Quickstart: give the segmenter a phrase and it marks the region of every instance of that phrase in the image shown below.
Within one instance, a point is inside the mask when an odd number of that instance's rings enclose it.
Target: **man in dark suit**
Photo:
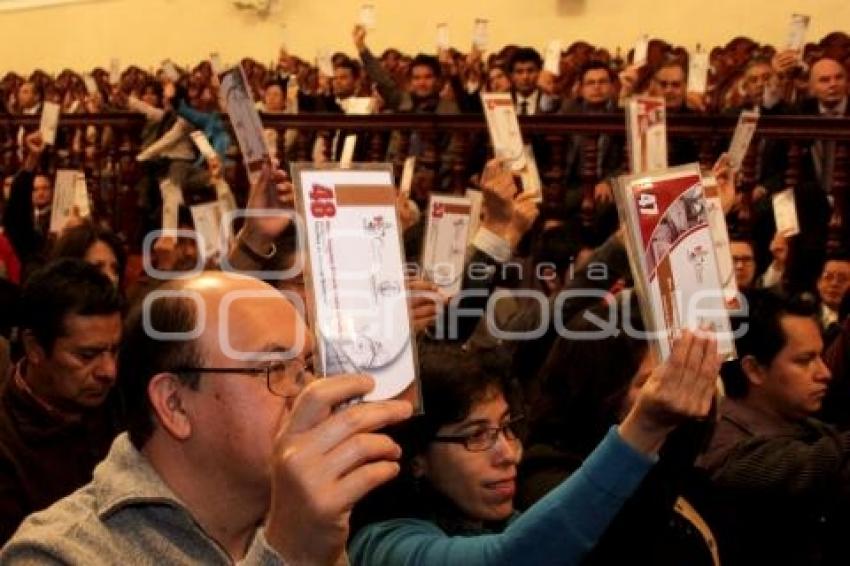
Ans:
[[[809,90],[811,97],[801,103],[800,114],[815,115],[830,117],[848,117],[847,74],[843,66],[836,60],[824,57],[816,61],[810,69]],[[805,175],[813,175],[825,192],[831,193],[835,153],[835,141],[815,140],[805,151],[803,166]]]
[[[539,88],[538,83],[543,63],[541,56],[536,50],[530,47],[522,47],[515,51],[509,62],[508,69],[512,87],[512,96],[515,102],[516,111],[518,116],[532,115],[550,113],[557,111],[559,104],[557,98],[544,92]]]

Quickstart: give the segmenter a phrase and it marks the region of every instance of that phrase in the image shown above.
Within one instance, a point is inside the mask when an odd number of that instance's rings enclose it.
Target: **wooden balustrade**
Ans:
[[[325,157],[329,159],[335,131],[354,131],[363,136],[365,155],[372,161],[392,160],[396,174],[400,173],[404,158],[415,148],[419,153],[417,181],[413,189],[413,197],[424,201],[429,190],[462,193],[488,153],[485,119],[479,115],[449,115],[387,114],[362,116],[327,114],[263,115],[264,126],[278,131],[278,155],[289,161],[311,161],[316,135],[324,140]],[[51,151],[50,168],[77,167],[87,171],[95,209],[129,239],[138,238],[135,185],[143,172],[135,158],[144,117],[128,113],[62,115],[56,149]],[[555,210],[564,197],[566,174],[564,158],[575,134],[582,138],[580,178],[583,193],[582,216],[585,223],[593,222],[593,191],[597,181],[598,135],[624,136],[624,116],[616,114],[529,116],[520,118],[523,131],[545,155],[537,155],[544,191],[544,204]],[[747,197],[753,187],[760,157],[756,154],[759,139],[788,139],[786,186],[795,187],[802,181],[804,149],[815,139],[837,141],[832,193],[836,204],[831,233],[833,246],[848,242],[848,175],[850,119],[810,116],[762,116],[757,137],[742,166],[740,186]],[[727,146],[738,117],[727,115],[669,115],[668,138],[695,138],[702,166],[711,166],[717,152]],[[0,166],[5,171],[14,171],[18,160],[18,130],[33,130],[38,127],[38,116],[0,116]],[[235,184],[237,199],[246,189],[244,182]],[[294,139],[287,149],[286,130],[294,131]],[[742,207],[743,221],[748,220],[748,206]]]

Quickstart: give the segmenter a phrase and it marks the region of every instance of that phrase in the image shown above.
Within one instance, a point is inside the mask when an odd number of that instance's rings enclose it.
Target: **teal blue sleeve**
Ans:
[[[501,534],[464,537],[450,537],[431,522],[414,519],[396,519],[373,524],[363,528],[352,540],[349,546],[349,555],[352,565],[411,566],[415,565],[480,566],[556,563],[560,565],[577,564],[592,548],[653,465],[656,460],[634,450],[621,439],[613,426],[605,438],[576,472],[512,523]]]

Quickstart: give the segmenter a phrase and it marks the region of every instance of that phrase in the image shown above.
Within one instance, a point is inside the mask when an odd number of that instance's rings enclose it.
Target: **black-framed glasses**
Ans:
[[[496,443],[501,433],[509,442],[518,442],[519,438],[519,424],[525,420],[525,416],[519,415],[511,419],[498,427],[480,427],[468,433],[460,435],[440,435],[433,438],[433,442],[452,443],[461,444],[468,450],[474,452],[482,452],[491,449]]]
[[[268,389],[272,393],[278,396],[291,399],[297,396],[309,381],[310,369],[306,363],[298,359],[294,359],[286,362],[275,362],[264,366],[237,368],[207,367],[182,367],[174,371],[174,373],[229,374],[245,374],[265,377]]]

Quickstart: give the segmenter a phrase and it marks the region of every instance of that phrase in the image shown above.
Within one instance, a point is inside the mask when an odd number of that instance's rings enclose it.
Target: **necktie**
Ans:
[[[520,108],[519,115],[524,116],[528,114],[528,101],[523,99],[520,103]]]

